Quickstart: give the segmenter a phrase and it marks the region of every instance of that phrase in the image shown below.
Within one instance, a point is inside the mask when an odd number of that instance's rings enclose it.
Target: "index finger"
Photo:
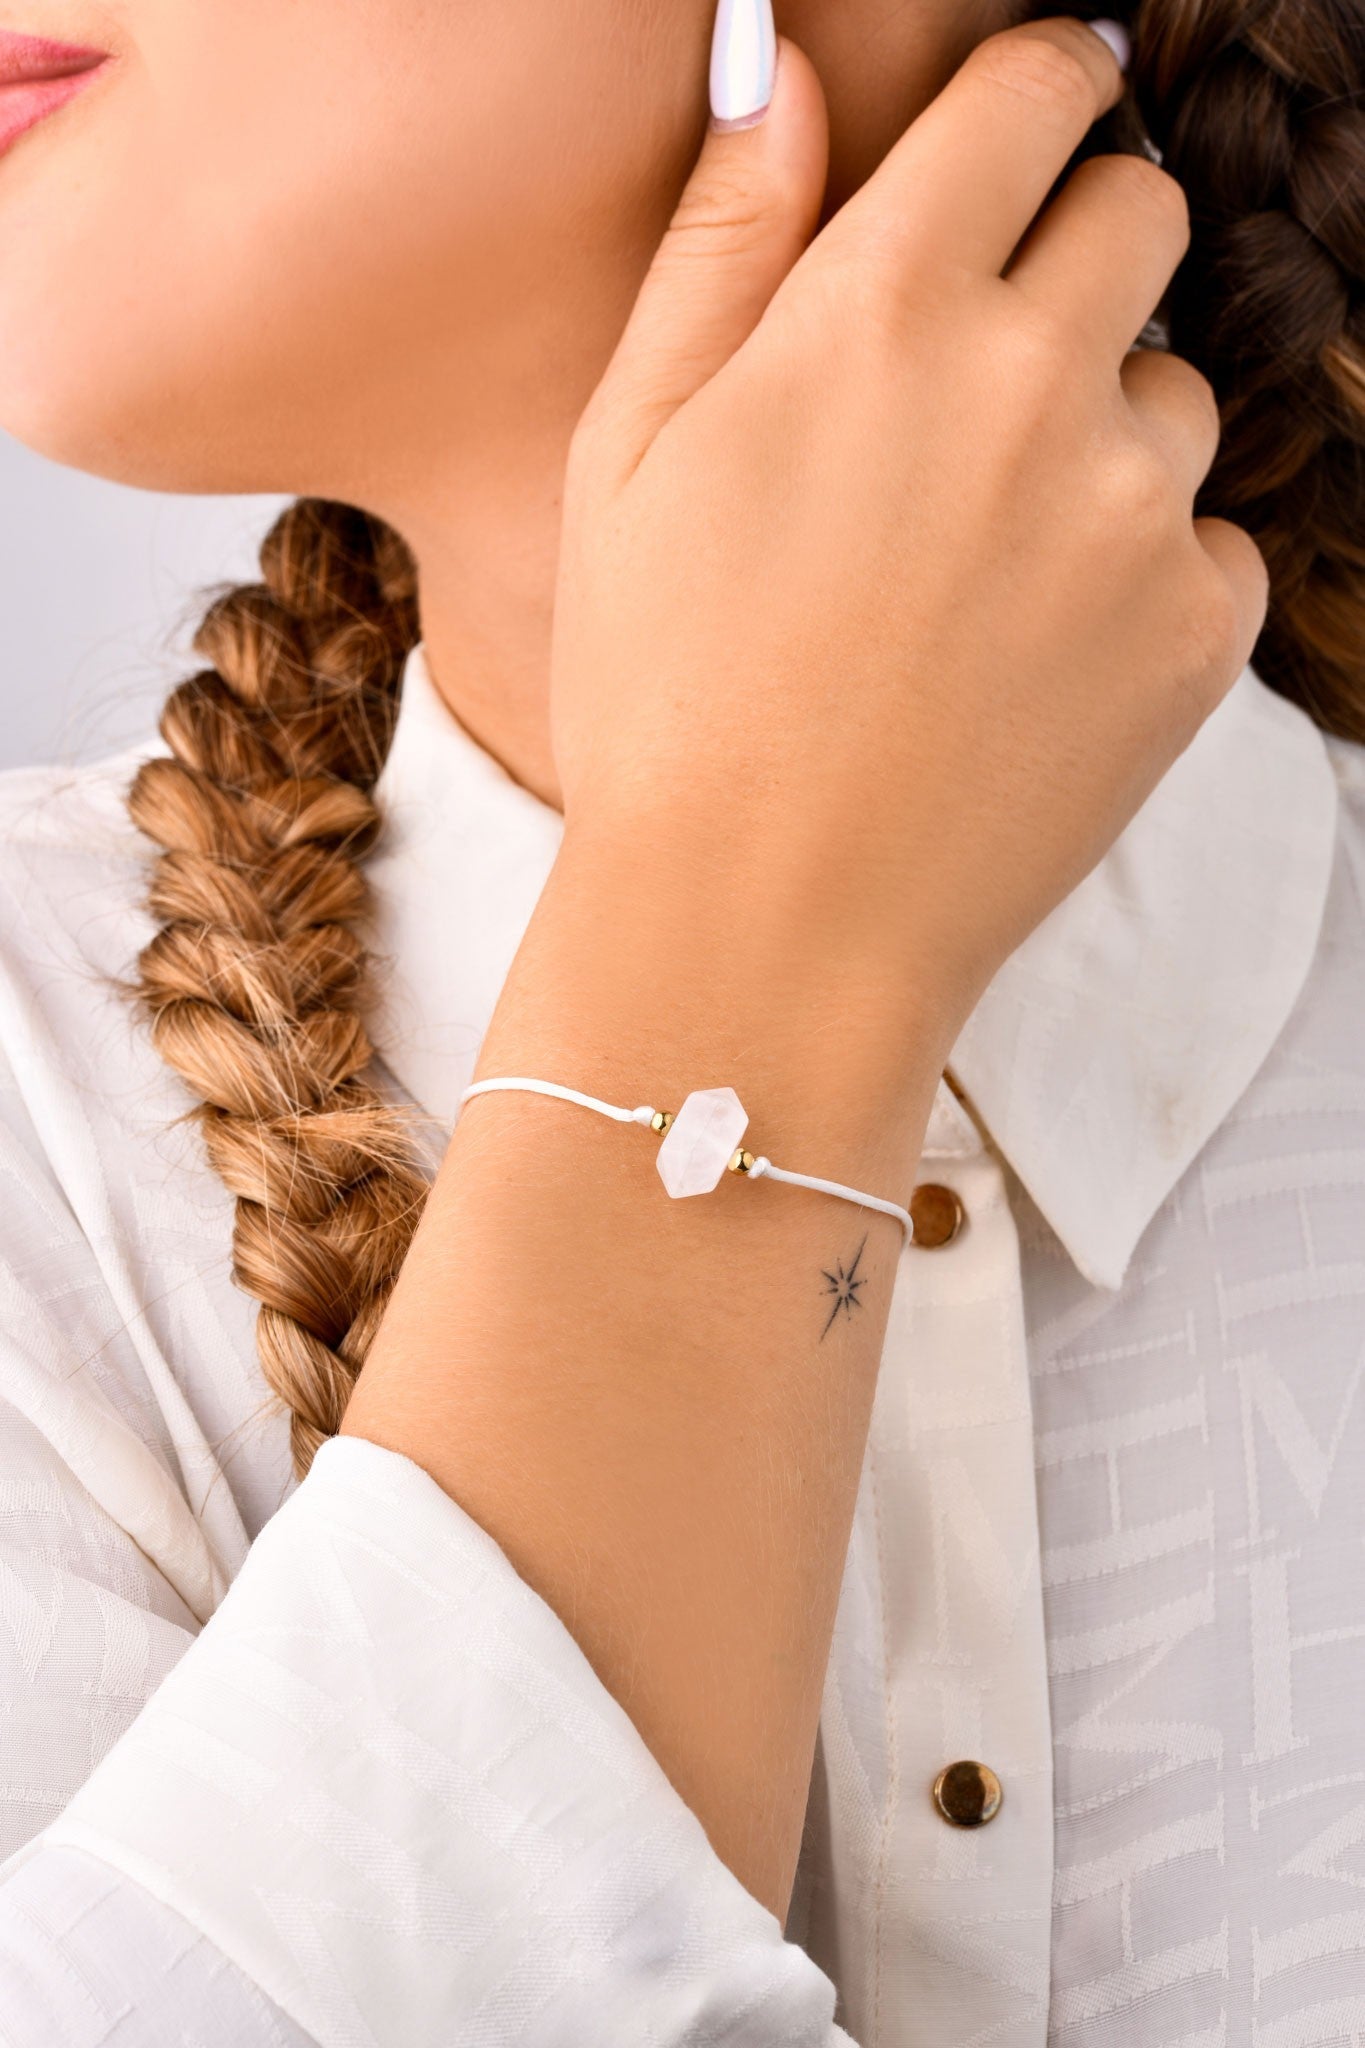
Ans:
[[[1121,99],[1125,86],[1118,58],[1106,37],[1078,18],[1063,16],[1030,21],[991,35],[973,49],[942,91],[914,120],[870,178],[838,211],[820,239],[866,238],[871,251],[998,276],[1090,126]],[[1106,22],[1105,31],[1124,39],[1122,27]]]

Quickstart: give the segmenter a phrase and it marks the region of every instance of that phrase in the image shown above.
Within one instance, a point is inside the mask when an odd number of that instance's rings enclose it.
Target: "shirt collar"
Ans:
[[[948,1066],[952,1077],[1086,1279],[1117,1288],[1146,1225],[1261,1066],[1300,993],[1316,946],[1335,843],[1336,783],[1320,732],[1247,668],[1102,861],[1002,966],[958,1039]],[[387,826],[369,862],[380,987],[371,1034],[382,1059],[412,1098],[448,1131],[508,970],[560,846],[562,815],[517,782],[459,721],[434,686],[421,644],[407,658],[393,743],[375,789]]]

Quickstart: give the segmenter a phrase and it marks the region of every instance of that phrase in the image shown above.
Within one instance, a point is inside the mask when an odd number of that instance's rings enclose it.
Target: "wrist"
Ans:
[[[958,1027],[952,1008],[906,973],[897,957],[828,931],[790,875],[739,866],[722,877],[704,860],[659,839],[629,854],[568,833],[514,963],[481,1048],[476,1078],[522,1073],[571,1085],[627,1107],[646,1101],[675,1112],[690,1090],[730,1084],[751,1114],[745,1144],[789,1167],[855,1183],[899,1201],[907,1198],[932,1098]]]
[[[935,865],[933,846],[924,847],[907,879],[906,858],[884,858],[871,834],[833,823],[802,826],[785,821],[793,806],[781,805],[782,819],[774,825],[770,805],[720,818],[709,803],[685,811],[665,802],[649,814],[609,805],[569,814],[557,863],[566,885],[642,901],[679,930],[697,924],[724,933],[754,956],[827,963],[848,991],[876,988],[878,1015],[901,1011],[919,1035],[938,1037],[945,1060],[993,973],[988,934],[974,950],[972,923],[958,914],[962,896]]]

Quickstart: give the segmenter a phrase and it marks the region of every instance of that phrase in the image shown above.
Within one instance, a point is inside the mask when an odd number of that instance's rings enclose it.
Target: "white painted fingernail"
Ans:
[[[766,112],[773,95],[777,53],[777,43],[772,0],[719,0],[711,53],[710,92],[712,126],[725,131],[755,125]]]
[[[1087,24],[1109,47],[1122,71],[1127,72],[1131,54],[1131,39],[1125,27],[1117,21],[1106,18],[1090,19]]]

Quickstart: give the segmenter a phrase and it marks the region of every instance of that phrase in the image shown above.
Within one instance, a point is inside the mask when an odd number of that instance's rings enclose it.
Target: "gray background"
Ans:
[[[226,579],[247,580],[257,576],[256,547],[284,499],[165,496],[127,489],[51,463],[0,434],[0,664],[0,769],[40,762],[90,761],[153,734],[161,700],[195,661],[188,647],[208,587]]]

